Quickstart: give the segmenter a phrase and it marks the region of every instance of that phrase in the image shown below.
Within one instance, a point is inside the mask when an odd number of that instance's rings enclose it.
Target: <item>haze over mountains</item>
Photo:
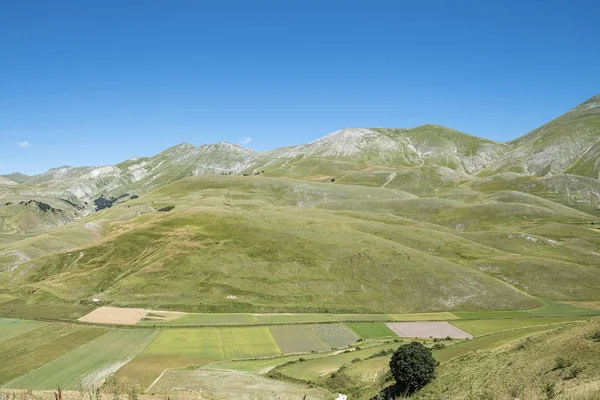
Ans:
[[[0,177],[0,298],[15,306],[39,302],[79,305],[93,297],[117,305],[197,310],[200,303],[205,311],[239,310],[392,312],[458,309],[509,309],[534,307],[538,297],[566,300],[600,299],[600,232],[595,228],[600,222],[600,96],[595,96],[558,118],[509,143],[498,143],[434,124],[409,129],[357,128],[342,129],[308,144],[258,152],[225,142],[196,147],[185,142],[151,157],[130,159],[114,166],[90,167],[57,167],[35,177],[15,173]]]

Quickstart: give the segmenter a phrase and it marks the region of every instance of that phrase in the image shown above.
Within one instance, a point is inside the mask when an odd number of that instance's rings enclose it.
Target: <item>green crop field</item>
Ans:
[[[158,316],[162,315],[167,318],[148,318],[139,322],[138,325],[143,326],[215,326],[238,325],[266,325],[310,323],[331,322],[360,321],[392,321],[397,320],[395,315],[383,314],[305,314],[301,313],[297,314],[260,314],[238,313],[188,313],[176,315],[167,313],[154,312],[153,314]],[[449,313],[430,313],[432,314],[412,314],[412,318],[417,319],[425,318],[430,315],[432,320],[443,316],[447,319],[455,319],[456,317]],[[404,318],[411,318],[411,314],[401,315]]]
[[[113,329],[103,335],[20,377],[4,385],[10,388],[37,389],[47,389],[59,386],[68,390],[75,390],[99,387],[105,378],[116,371],[146,347],[155,336],[157,332],[150,330],[117,330]]]
[[[133,360],[118,371],[117,376],[137,379],[145,387],[149,386],[164,370],[172,368],[182,368],[194,365],[201,365],[212,361],[275,356],[282,353],[267,327],[234,327],[228,328],[166,329],[161,331],[155,339]]]
[[[453,312],[457,317],[461,319],[479,319],[512,318],[531,317],[536,315],[529,311],[475,311],[473,312]]]
[[[391,320],[396,322],[411,321],[437,321],[452,320],[460,318],[453,314],[455,313],[445,312],[433,312],[429,313],[417,313],[395,314],[390,314]]]
[[[376,346],[366,349],[358,350],[325,357],[312,359],[276,368],[276,371],[286,376],[296,379],[308,381],[314,380],[328,373],[335,371],[345,364],[349,364],[353,359],[364,359],[373,355],[383,350],[390,349],[395,349],[401,344],[397,343],[389,343]]]
[[[298,353],[330,350],[315,334],[310,328],[310,326],[302,325],[283,325],[281,326],[274,326],[270,328],[271,332],[279,347],[283,353]]]
[[[76,325],[55,323],[45,324],[37,328],[0,342],[0,385],[4,385],[11,380],[27,373],[32,370],[41,366],[106,333],[105,329],[85,327]]]
[[[291,355],[251,360],[223,361],[207,364],[199,367],[205,369],[232,370],[258,374],[265,374],[274,368],[288,362],[299,360],[300,358],[309,359],[330,356],[334,352],[322,352],[313,354]]]
[[[345,325],[343,324],[317,324],[310,327],[320,341],[332,349],[341,348],[354,344],[359,338],[359,336]]]
[[[363,339],[370,339],[386,337],[395,337],[397,336],[386,324],[382,323],[348,323],[347,325]]]
[[[307,323],[332,322],[357,321],[385,321],[390,319],[390,316],[386,314],[322,314],[317,313],[313,314],[259,314],[254,316],[259,323],[266,324],[284,324]]]
[[[145,355],[164,355],[183,356],[203,359],[214,360],[248,358],[272,356],[280,353],[276,343],[267,327],[242,327],[238,328],[209,328],[187,329],[170,329],[161,331],[154,341],[143,351]]]
[[[15,336],[22,335],[30,331],[40,327],[44,324],[40,322],[22,320],[16,319],[6,319],[0,318],[0,342],[11,338]]]
[[[265,357],[281,354],[280,350],[268,327],[250,327],[244,328],[221,329],[221,340],[224,357],[226,359],[250,358]]]
[[[589,317],[583,316],[568,316],[564,317],[536,317],[526,318],[504,319],[472,320],[459,320],[451,321],[451,324],[475,336],[480,336],[500,331],[516,329],[534,326],[550,325],[571,322],[575,322],[589,319]]]

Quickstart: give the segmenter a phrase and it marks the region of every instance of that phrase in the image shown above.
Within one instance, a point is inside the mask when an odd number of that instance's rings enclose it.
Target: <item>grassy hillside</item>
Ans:
[[[437,379],[414,398],[419,399],[435,399],[442,397],[457,399],[487,398],[492,399],[512,399],[516,398],[539,399],[555,398],[560,399],[597,399],[600,380],[600,321],[596,319],[589,323],[569,325],[504,346],[498,350],[472,353],[443,364],[437,374]]]
[[[527,134],[509,143],[511,149],[480,174],[486,176],[501,172],[516,172],[540,176],[568,172],[598,179],[597,155],[600,138],[600,94],[588,100],[570,111]]]
[[[36,176],[6,175],[0,182],[0,312],[9,315],[72,317],[88,310],[94,297],[107,304],[202,312],[258,312],[385,313],[530,309],[542,305],[540,298],[567,301],[592,301],[600,299],[600,183],[596,173],[599,97],[595,97],[555,120],[508,144],[498,143],[432,124],[409,129],[355,128],[340,130],[310,143],[260,153],[225,143],[196,147],[185,143],[168,149],[152,157],[133,158],[111,167],[58,167]]]
[[[101,222],[102,232],[88,240],[81,236],[75,250],[41,253],[21,262],[13,261],[18,252],[3,255],[12,266],[0,275],[3,292],[14,299],[4,303],[4,308],[25,302],[30,305],[59,304],[80,306],[97,297],[106,304],[202,312],[339,312],[390,313],[456,310],[504,310],[533,308],[541,304],[534,296],[573,301],[600,299],[600,281],[596,259],[600,236],[589,223],[600,223],[598,218],[532,195],[505,191],[480,196],[468,202],[438,198],[417,199],[413,194],[391,189],[309,182],[260,176],[237,177],[212,175],[185,179],[91,216],[70,227],[61,238],[85,232],[85,227]],[[29,238],[35,248],[48,241]],[[172,206],[169,212],[155,211]]]
[[[549,291],[544,281],[538,284],[536,274],[526,275],[516,288],[510,275],[501,277],[499,271],[522,275],[504,266],[511,254],[460,236],[454,225],[467,222],[475,215],[481,216],[480,229],[493,229],[489,205],[471,206],[440,199],[415,200],[413,195],[393,190],[344,185],[305,183],[290,180],[259,177],[231,177],[205,176],[183,180],[110,210],[115,215],[143,205],[159,209],[166,206],[175,206],[171,212],[155,212],[112,224],[107,230],[107,237],[96,244],[73,251],[42,257],[19,266],[13,272],[9,293],[42,303],[49,298],[74,304],[94,297],[116,305],[203,311],[407,312],[418,311],[534,308],[539,302],[525,293],[529,290],[537,295],[551,294],[571,300],[592,299],[599,295],[591,288],[581,294],[571,294],[569,285]],[[512,206],[506,208],[508,215],[526,215],[541,221],[581,220],[584,216],[562,214],[527,206],[520,213]],[[579,280],[595,281],[592,266],[579,265],[572,273],[573,286]],[[500,270],[488,271],[477,264],[492,258]],[[546,265],[540,259],[539,268],[557,275],[560,266]],[[387,216],[386,204],[405,217]],[[357,202],[362,205],[359,212],[345,210]],[[336,210],[322,209],[330,204],[337,205]],[[510,217],[506,217],[503,226],[512,224]]]

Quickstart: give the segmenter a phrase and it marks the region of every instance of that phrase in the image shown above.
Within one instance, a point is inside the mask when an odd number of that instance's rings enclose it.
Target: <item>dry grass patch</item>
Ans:
[[[100,307],[80,318],[78,320],[82,322],[122,325],[135,325],[145,317],[148,311],[143,309],[131,308],[107,307]]]
[[[600,310],[600,301],[582,301],[580,302],[571,302],[568,304],[572,304],[579,307],[587,308],[596,310]]]
[[[201,370],[183,370],[166,372],[152,388],[152,392],[169,393],[173,391],[192,391],[201,393],[200,398],[231,399],[315,399],[331,398],[330,394],[322,389],[309,389],[304,385],[280,381],[238,371],[217,371]]]

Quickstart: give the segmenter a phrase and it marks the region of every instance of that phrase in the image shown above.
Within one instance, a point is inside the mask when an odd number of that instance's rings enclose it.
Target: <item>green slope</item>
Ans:
[[[176,207],[168,213],[154,212],[111,224],[104,239],[75,251],[46,256],[28,262],[12,271],[10,294],[41,304],[49,300],[73,304],[99,298],[108,304],[199,311],[406,312],[458,310],[519,309],[536,307],[540,303],[527,294],[563,300],[591,300],[600,298],[600,286],[593,247],[598,242],[585,237],[567,243],[556,228],[586,222],[595,217],[535,197],[507,192],[494,195],[480,204],[441,199],[416,199],[414,195],[394,190],[356,186],[300,182],[294,180],[257,177],[204,176],[182,180],[100,214],[114,221],[129,215],[131,207]]]
[[[569,325],[522,340],[516,344],[510,344],[494,351],[475,352],[442,365],[437,374],[437,379],[414,398],[419,399],[436,399],[442,396],[446,398],[461,399],[483,398],[508,399],[520,398],[545,399],[552,393],[551,398],[580,400],[597,398],[600,366],[600,343],[592,339],[592,335],[600,333],[600,325],[598,319],[588,323]]]

